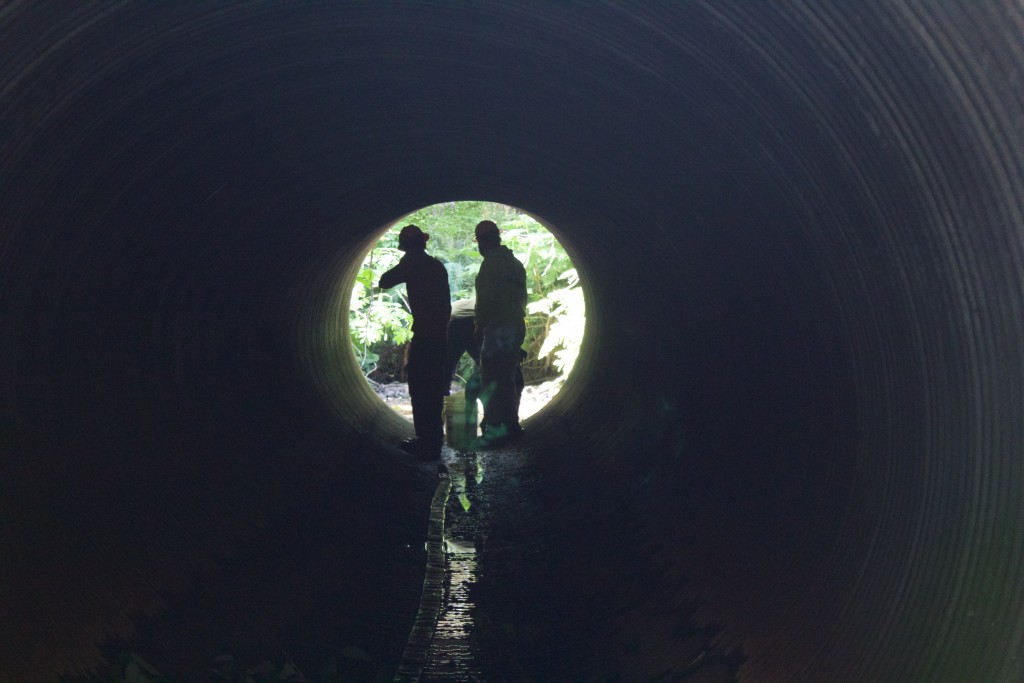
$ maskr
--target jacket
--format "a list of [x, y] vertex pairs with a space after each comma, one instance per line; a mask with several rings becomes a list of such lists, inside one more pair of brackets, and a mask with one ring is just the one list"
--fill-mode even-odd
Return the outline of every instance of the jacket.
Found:
[[485, 254], [476, 279], [476, 296], [475, 319], [477, 332], [496, 326], [525, 327], [525, 310], [527, 301], [526, 274], [524, 266], [506, 245], [498, 245]]
[[408, 299], [413, 318], [412, 333], [419, 339], [431, 339], [443, 341], [447, 338], [447, 329], [451, 310], [450, 293], [447, 270], [442, 263], [424, 251], [408, 251], [396, 266], [382, 275], [378, 284], [383, 290], [406, 282]]

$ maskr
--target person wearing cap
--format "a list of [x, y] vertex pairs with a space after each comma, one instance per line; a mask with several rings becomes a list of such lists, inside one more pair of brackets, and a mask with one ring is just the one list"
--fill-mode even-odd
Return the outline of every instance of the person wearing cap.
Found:
[[496, 444], [522, 433], [518, 415], [518, 393], [514, 376], [520, 360], [521, 347], [525, 338], [525, 312], [527, 297], [525, 268], [509, 248], [501, 243], [500, 231], [494, 221], [484, 220], [477, 224], [475, 233], [478, 249], [483, 258], [476, 280], [476, 297], [474, 335], [481, 344], [480, 359], [481, 397], [484, 407], [484, 415], [481, 426], [483, 432], [478, 445], [484, 447]]
[[397, 265], [382, 275], [379, 282], [379, 288], [388, 289], [404, 282], [407, 287], [407, 295], [413, 319], [411, 340], [408, 351], [407, 378], [416, 436], [402, 443], [403, 450], [430, 459], [439, 459], [443, 440], [443, 397], [448, 384], [445, 374], [445, 361], [448, 325], [451, 312], [450, 292], [447, 269], [440, 261], [426, 253], [425, 248], [430, 236], [415, 225], [407, 225], [400, 230], [398, 248], [405, 253]]

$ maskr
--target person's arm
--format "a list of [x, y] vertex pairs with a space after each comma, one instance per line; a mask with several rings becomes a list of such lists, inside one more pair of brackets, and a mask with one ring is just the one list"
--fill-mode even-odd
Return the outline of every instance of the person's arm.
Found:
[[518, 283], [518, 296], [525, 313], [525, 308], [528, 301], [528, 292], [526, 284], [526, 270], [524, 265], [516, 259], [517, 271], [519, 276]]
[[378, 287], [382, 289], [388, 289], [407, 281], [407, 275], [405, 265], [405, 257], [403, 257], [396, 266], [384, 273], [381, 277], [379, 281]]

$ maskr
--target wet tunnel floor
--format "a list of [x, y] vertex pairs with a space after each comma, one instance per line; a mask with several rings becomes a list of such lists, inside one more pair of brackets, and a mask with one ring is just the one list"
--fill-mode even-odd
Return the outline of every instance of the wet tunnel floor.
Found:
[[736, 680], [736, 661], [726, 661], [709, 647], [709, 638], [680, 640], [681, 647], [671, 658], [679, 664], [654, 675], [625, 676], [586, 659], [593, 639], [600, 639], [596, 622], [608, 615], [612, 600], [579, 611], [563, 610], [558, 595], [566, 586], [546, 579], [565, 558], [559, 550], [573, 543], [561, 543], [551, 527], [538, 523], [542, 516], [540, 476], [527, 450], [509, 449], [475, 452], [446, 451], [434, 512], [442, 511], [443, 530], [431, 527], [444, 561], [443, 586], [431, 586], [429, 576], [423, 590], [440, 592], [440, 601], [425, 604], [436, 619], [432, 637], [409, 659], [409, 649], [394, 681], [399, 682], [418, 680], [432, 683], [446, 681], [683, 681], [717, 683]]
[[[648, 562], [625, 537], [628, 506], [595, 512], [582, 487], [553, 492], [541, 459], [553, 456], [517, 447], [471, 453], [445, 449], [442, 465], [414, 465], [446, 485], [443, 498], [412, 494], [381, 481], [391, 513], [366, 535], [363, 551], [353, 557], [341, 535], [365, 532], [346, 527], [343, 496], [329, 495], [305, 504], [271, 527], [275, 534], [253, 544], [181, 602], [143, 627], [134, 642], [108, 649], [119, 675], [82, 678], [89, 681], [124, 680], [133, 660], [125, 652], [142, 654], [136, 671], [151, 663], [153, 675], [132, 679], [157, 683], [208, 682], [316, 681], [322, 683], [346, 681], [676, 681], [715, 683], [735, 680], [736, 664], [708, 655], [712, 633], [693, 626], [685, 609], [659, 604], [661, 594], [649, 590]], [[430, 506], [443, 510], [443, 528], [419, 526]], [[427, 621], [415, 617], [425, 604], [434, 608]], [[439, 551], [432, 559], [428, 550], [433, 541]], [[653, 648], [654, 641], [670, 647]]]
[[485, 567], [491, 565], [495, 577], [500, 574], [493, 562], [503, 554], [502, 542], [509, 539], [498, 523], [502, 511], [518, 509], [523, 503], [522, 477], [526, 474], [524, 453], [519, 451], [459, 452], [446, 449], [444, 463], [440, 466], [439, 483], [433, 504], [427, 543], [428, 559], [420, 610], [394, 681], [449, 681], [530, 680], [518, 661], [511, 623], [500, 624], [480, 601], [489, 585]]

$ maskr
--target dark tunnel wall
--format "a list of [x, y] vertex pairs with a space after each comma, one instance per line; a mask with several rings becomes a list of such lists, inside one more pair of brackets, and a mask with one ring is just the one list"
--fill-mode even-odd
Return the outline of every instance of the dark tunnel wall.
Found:
[[[488, 199], [524, 208], [555, 228], [582, 272], [588, 299], [588, 338], [570, 384], [528, 428], [553, 489], [571, 485], [593, 507], [564, 511], [569, 529], [603, 505], [616, 505], [653, 546], [652, 566], [687, 577], [687, 593], [747, 656], [746, 680], [1020, 680], [1022, 641], [1022, 235], [1024, 212], [1021, 8], [1013, 2], [507, 4], [276, 3], [150, 4], [7, 2], [0, 6], [0, 188], [0, 289], [2, 408], [0, 680], [35, 680], [94, 664], [98, 644], [166, 605], [247, 538], [279, 523], [294, 501], [331, 492], [354, 523], [338, 547], [352, 550], [383, 529], [375, 482], [390, 481], [387, 499], [409, 501], [409, 530], [421, 530], [413, 505], [432, 479], [385, 445], [406, 429], [368, 392], [341, 339], [348, 279], [374, 234], [408, 211], [443, 200]], [[365, 556], [335, 569], [371, 609], [375, 598]], [[675, 605], [673, 587], [654, 581], [647, 599]], [[625, 658], [616, 664], [627, 679], [654, 675]]]

